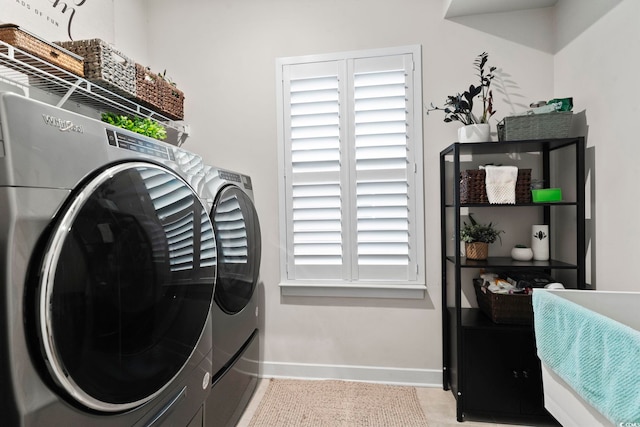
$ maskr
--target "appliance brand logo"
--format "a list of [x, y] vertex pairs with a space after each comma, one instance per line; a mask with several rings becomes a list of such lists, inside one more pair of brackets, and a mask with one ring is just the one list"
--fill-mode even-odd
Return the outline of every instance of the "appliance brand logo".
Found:
[[80, 125], [75, 125], [72, 121], [68, 120], [64, 120], [57, 117], [52, 116], [44, 114], [42, 114], [45, 124], [58, 128], [61, 132], [71, 132], [84, 133], [84, 128]]

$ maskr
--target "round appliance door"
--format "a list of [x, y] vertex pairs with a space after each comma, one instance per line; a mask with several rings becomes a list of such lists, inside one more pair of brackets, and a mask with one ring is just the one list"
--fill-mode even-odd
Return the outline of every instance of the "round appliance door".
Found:
[[247, 194], [237, 187], [231, 185], [222, 189], [216, 198], [212, 211], [213, 222], [218, 250], [218, 272], [214, 299], [220, 308], [228, 314], [235, 314], [241, 311], [250, 301], [257, 283], [261, 258], [261, 241], [260, 228], [256, 210], [252, 201]]
[[169, 169], [151, 163], [131, 162], [111, 166], [84, 185], [59, 215], [46, 249], [40, 277], [38, 320], [47, 367], [52, 377], [74, 400], [91, 409], [106, 412], [123, 411], [145, 403], [161, 393], [187, 362], [202, 335], [213, 298], [217, 254], [212, 224], [204, 207], [189, 185]]

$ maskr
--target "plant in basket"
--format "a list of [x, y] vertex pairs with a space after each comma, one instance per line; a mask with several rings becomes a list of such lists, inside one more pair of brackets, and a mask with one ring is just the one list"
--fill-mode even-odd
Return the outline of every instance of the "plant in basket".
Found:
[[499, 239], [501, 240], [501, 234], [505, 231], [496, 229], [492, 222], [485, 224], [481, 224], [476, 221], [470, 212], [469, 217], [469, 224], [465, 221], [460, 231], [460, 237], [463, 242], [465, 242], [465, 249], [467, 258], [481, 260], [488, 258], [488, 245]]

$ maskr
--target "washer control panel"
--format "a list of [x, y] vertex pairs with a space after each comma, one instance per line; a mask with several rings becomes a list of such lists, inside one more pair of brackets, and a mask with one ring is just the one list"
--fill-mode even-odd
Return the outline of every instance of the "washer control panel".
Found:
[[244, 188], [247, 189], [252, 190], [252, 185], [251, 178], [248, 176], [223, 170], [219, 170], [219, 174], [220, 178], [238, 183], [239, 184], [243, 184]]
[[239, 174], [230, 172], [223, 170], [219, 170], [219, 174], [220, 178], [229, 181], [238, 182], [236, 183], [241, 183], [241, 178]]
[[157, 157], [166, 160], [175, 161], [174, 152], [170, 148], [163, 144], [144, 139], [134, 137], [134, 136], [107, 129], [106, 131], [107, 135], [108, 143], [113, 146], [132, 151]]

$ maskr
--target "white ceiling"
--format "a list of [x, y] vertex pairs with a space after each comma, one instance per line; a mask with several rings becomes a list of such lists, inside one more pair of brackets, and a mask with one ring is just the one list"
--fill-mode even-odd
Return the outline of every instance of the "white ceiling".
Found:
[[507, 12], [521, 10], [550, 7], [556, 4], [559, 0], [445, 0], [445, 18], [449, 18], [461, 16], [489, 13]]

